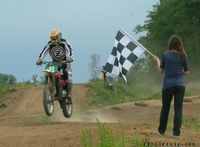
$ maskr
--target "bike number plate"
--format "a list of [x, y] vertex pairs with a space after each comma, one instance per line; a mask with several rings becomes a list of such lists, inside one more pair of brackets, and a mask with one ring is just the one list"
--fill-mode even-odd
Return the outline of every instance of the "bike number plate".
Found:
[[57, 70], [57, 66], [53, 65], [55, 66], [46, 66], [44, 71], [54, 73], [56, 73], [58, 69]]

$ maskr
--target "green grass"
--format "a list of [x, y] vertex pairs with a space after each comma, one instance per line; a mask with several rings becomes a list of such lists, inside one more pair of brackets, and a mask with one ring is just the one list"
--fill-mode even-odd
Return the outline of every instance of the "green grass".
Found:
[[200, 130], [200, 118], [199, 117], [195, 118], [197, 117], [185, 116], [184, 115], [183, 122], [183, 127], [189, 129], [196, 130]]
[[194, 81], [196, 82], [188, 82], [186, 85], [186, 91], [185, 95], [188, 96], [196, 95], [200, 95], [199, 91], [200, 83], [199, 81]]
[[0, 107], [4, 105], [2, 104], [5, 104], [5, 95], [9, 92], [13, 92], [11, 91], [15, 90], [15, 86], [14, 85], [4, 84], [1, 83], [0, 86]]
[[93, 146], [94, 142], [93, 144], [92, 132], [91, 131], [87, 129], [83, 129], [81, 133], [81, 135], [80, 140], [83, 147], [93, 147]]
[[14, 87], [8, 84], [0, 84], [0, 97], [4, 96], [9, 90], [11, 87]]
[[100, 122], [97, 119], [97, 137], [94, 135], [93, 135], [91, 130], [87, 129], [82, 130], [80, 137], [81, 145], [84, 147], [123, 147], [144, 147], [144, 143], [148, 141], [149, 140], [148, 138], [142, 139], [137, 136], [137, 134], [134, 134], [131, 138], [127, 137], [123, 128], [122, 124], [118, 124], [118, 130], [116, 131], [114, 131], [105, 124]]

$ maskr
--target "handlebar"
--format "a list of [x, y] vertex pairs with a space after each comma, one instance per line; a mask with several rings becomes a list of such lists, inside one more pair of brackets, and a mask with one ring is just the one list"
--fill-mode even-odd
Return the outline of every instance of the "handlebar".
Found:
[[61, 65], [65, 63], [70, 63], [66, 61], [53, 62], [55, 61], [42, 61], [42, 65], [43, 64], [49, 65], [48, 64], [53, 66], [54, 65], [60, 66]]
[[73, 58], [71, 57], [69, 57], [64, 61], [55, 62], [57, 61], [43, 61], [40, 59], [38, 59], [37, 63], [36, 61], [36, 65], [46, 64], [53, 65], [59, 65], [57, 66], [64, 64], [65, 63], [69, 63], [73, 62]]

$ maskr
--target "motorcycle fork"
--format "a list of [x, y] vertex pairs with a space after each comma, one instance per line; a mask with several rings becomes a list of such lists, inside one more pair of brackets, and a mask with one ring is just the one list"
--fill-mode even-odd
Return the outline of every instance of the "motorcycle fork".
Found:
[[53, 95], [54, 97], [55, 93], [54, 91], [55, 85], [55, 80], [52, 74], [53, 73], [47, 72], [46, 73], [46, 83], [50, 84], [49, 85], [49, 89], [51, 93], [51, 95]]

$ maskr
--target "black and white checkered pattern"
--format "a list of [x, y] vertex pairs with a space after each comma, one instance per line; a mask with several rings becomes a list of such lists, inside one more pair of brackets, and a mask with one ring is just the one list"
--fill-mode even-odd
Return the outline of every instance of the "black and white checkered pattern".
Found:
[[118, 76], [122, 76], [127, 83], [126, 76], [127, 73], [131, 67], [139, 57], [143, 54], [145, 50], [141, 47], [137, 41], [135, 40], [129, 35], [124, 31], [120, 29], [117, 33], [116, 38], [115, 36], [115, 41], [113, 49], [106, 63], [105, 68], [107, 71], [108, 72]]

